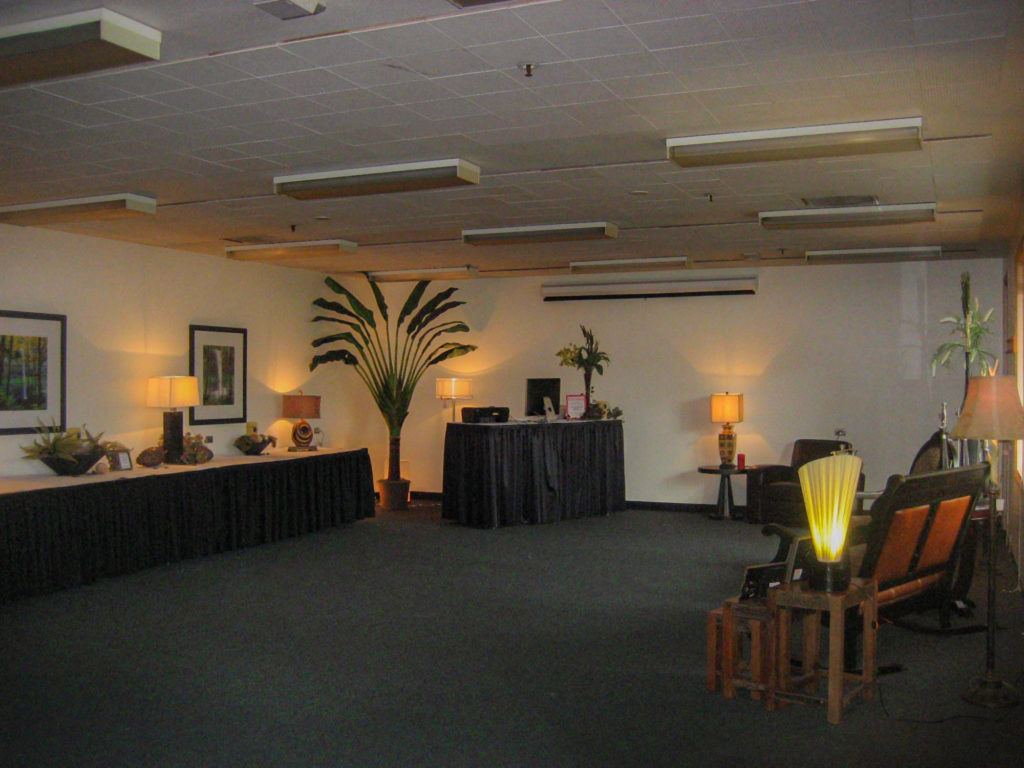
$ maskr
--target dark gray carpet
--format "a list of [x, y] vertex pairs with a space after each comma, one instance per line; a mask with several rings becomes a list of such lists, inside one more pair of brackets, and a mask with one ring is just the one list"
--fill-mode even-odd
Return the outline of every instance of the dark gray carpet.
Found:
[[[986, 711], [963, 704], [958, 695], [984, 667], [984, 634], [937, 638], [886, 625], [880, 632], [880, 664], [903, 664], [905, 671], [881, 679], [881, 699], [852, 705], [838, 726], [829, 725], [821, 707], [796, 705], [771, 714], [742, 692], [733, 701], [704, 691], [705, 612], [738, 589], [744, 564], [766, 560], [775, 548], [754, 526], [671, 512], [641, 511], [553, 525], [481, 531], [441, 523], [429, 507], [270, 546], [173, 565], [63, 593], [0, 606], [0, 765], [30, 768], [144, 767], [579, 766], [1017, 766], [1024, 746], [1024, 710]], [[1000, 594], [999, 672], [1018, 684], [1024, 649], [1021, 595]]]

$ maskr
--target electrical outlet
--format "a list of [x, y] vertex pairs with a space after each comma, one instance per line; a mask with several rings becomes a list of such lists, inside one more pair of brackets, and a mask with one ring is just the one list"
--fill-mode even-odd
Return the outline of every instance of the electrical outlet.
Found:
[[203, 441], [204, 443], [209, 444], [213, 443], [214, 439], [212, 435], [205, 435]]

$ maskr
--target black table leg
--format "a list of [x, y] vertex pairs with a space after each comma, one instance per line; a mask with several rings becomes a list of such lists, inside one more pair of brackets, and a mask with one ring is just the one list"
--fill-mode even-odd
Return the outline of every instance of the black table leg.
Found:
[[710, 516], [713, 519], [720, 519], [727, 520], [732, 519], [732, 510], [734, 506], [733, 494], [731, 484], [730, 475], [722, 474], [720, 477], [720, 482], [717, 503], [716, 513]]

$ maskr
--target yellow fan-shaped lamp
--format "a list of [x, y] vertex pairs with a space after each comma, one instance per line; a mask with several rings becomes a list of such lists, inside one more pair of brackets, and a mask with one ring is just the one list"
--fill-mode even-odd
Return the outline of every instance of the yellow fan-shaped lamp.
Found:
[[850, 579], [849, 562], [845, 552], [845, 541], [863, 461], [853, 454], [840, 453], [810, 462], [799, 468], [798, 473], [816, 557], [820, 567], [811, 569], [811, 588], [829, 592], [841, 592], [848, 588]]

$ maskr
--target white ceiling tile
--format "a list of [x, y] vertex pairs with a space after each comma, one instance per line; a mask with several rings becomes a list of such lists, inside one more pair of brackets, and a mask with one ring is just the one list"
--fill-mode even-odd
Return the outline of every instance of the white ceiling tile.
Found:
[[285, 51], [308, 61], [315, 66], [332, 67], [383, 58], [380, 52], [362, 42], [353, 35], [334, 35], [290, 43], [284, 46]]
[[437, 101], [429, 101], [410, 104], [409, 109], [419, 115], [431, 120], [441, 120], [446, 118], [478, 115], [486, 112], [485, 108], [467, 99], [450, 98]]
[[490, 69], [489, 65], [469, 51], [465, 50], [445, 50], [434, 52], [405, 56], [393, 60], [390, 64], [429, 78], [437, 78], [474, 73]]
[[505, 72], [487, 71], [441, 78], [436, 79], [436, 83], [449, 91], [458, 95], [465, 96], [513, 90], [523, 87], [518, 79]]
[[458, 15], [431, 22], [431, 26], [453, 40], [464, 46], [515, 40], [536, 36], [537, 32], [511, 10], [499, 10], [493, 12], [468, 15]]
[[328, 69], [308, 69], [279, 75], [266, 76], [261, 80], [299, 96], [308, 96], [344, 90], [350, 88], [351, 84]]
[[1004, 37], [1007, 31], [1005, 11], [988, 11], [986, 12], [974, 12], [943, 16], [920, 18], [914, 20], [913, 29], [914, 41], [918, 44], [929, 44], [999, 37]]
[[602, 0], [561, 0], [557, 3], [541, 3], [515, 8], [515, 14], [541, 34], [547, 36], [559, 33], [595, 29], [619, 25], [620, 21]]
[[246, 80], [206, 86], [204, 90], [222, 97], [230, 104], [249, 104], [283, 99], [294, 94], [264, 79], [254, 78]]
[[128, 91], [116, 87], [108, 82], [109, 78], [96, 77], [84, 80], [69, 80], [49, 82], [36, 87], [37, 90], [74, 101], [81, 104], [92, 104], [126, 98], [132, 94]]
[[196, 111], [221, 107], [229, 104], [229, 100], [223, 96], [198, 88], [188, 88], [182, 90], [151, 95], [152, 100], [183, 112]]
[[182, 81], [162, 74], [154, 68], [137, 67], [121, 71], [103, 78], [106, 84], [129, 93], [137, 95], [150, 95], [163, 92], [178, 90], [182, 89]]
[[153, 68], [160, 75], [178, 80], [193, 86], [203, 86], [241, 80], [247, 77], [246, 73], [222, 63], [218, 57], [212, 57], [159, 65]]
[[309, 99], [313, 104], [319, 105], [332, 112], [342, 112], [386, 105], [389, 103], [387, 99], [369, 90], [352, 89], [333, 93], [314, 96]]
[[332, 68], [331, 71], [358, 87], [365, 88], [394, 83], [424, 81], [424, 76], [413, 70], [390, 60], [376, 60], [371, 62], [365, 62]]
[[480, 94], [472, 97], [471, 101], [486, 110], [494, 112], [501, 113], [538, 108], [548, 106], [548, 102], [534, 90], [521, 89], [516, 91], [506, 92], [499, 92], [491, 94]]
[[545, 66], [555, 62], [565, 61], [566, 57], [561, 51], [541, 37], [537, 37], [509, 42], [504, 42], [473, 46], [468, 50], [496, 69], [513, 69], [524, 63], [530, 62]]
[[621, 54], [642, 52], [645, 48], [638, 38], [625, 25], [607, 28], [560, 34], [548, 35], [547, 39], [566, 55], [568, 59], [577, 60]]
[[398, 83], [373, 87], [372, 91], [391, 102], [398, 104], [409, 104], [428, 101], [435, 101], [443, 99], [449, 99], [453, 96], [452, 92], [437, 83], [444, 83], [443, 78], [436, 81]]
[[637, 77], [630, 77], [611, 79], [606, 80], [607, 89], [617, 96], [623, 98], [683, 92], [687, 90], [685, 79], [673, 73], [663, 73]]
[[277, 75], [312, 68], [308, 60], [290, 52], [286, 46], [270, 46], [270, 47], [241, 51], [220, 57], [221, 63], [254, 76]]
[[733, 39], [740, 39], [790, 33], [795, 31], [807, 34], [812, 32], [815, 25], [815, 17], [809, 4], [796, 3], [732, 12], [720, 12], [715, 15], [727, 35]]
[[370, 47], [385, 57], [396, 57], [459, 48], [460, 42], [448, 36], [437, 28], [425, 22], [399, 26], [394, 26], [354, 33], [354, 39]]
[[606, 102], [614, 98], [615, 94], [602, 84], [594, 82], [557, 85], [535, 89], [535, 93], [549, 104], [556, 106], [572, 105], [593, 102]]
[[631, 24], [629, 27], [649, 50], [656, 50], [729, 41], [729, 36], [715, 15], [703, 15], [636, 24]]
[[728, 66], [734, 66], [747, 63], [738, 45], [733, 41], [718, 43], [677, 47], [657, 51], [652, 54], [659, 65], [659, 70], [670, 71], [685, 75], [692, 69], [697, 68]]
[[137, 97], [106, 102], [102, 103], [104, 109], [120, 117], [131, 119], [145, 119], [175, 113], [179, 110], [147, 98]]
[[714, 0], [604, 0], [606, 6], [617, 15], [622, 22], [627, 24], [657, 21], [665, 19], [709, 14], [716, 10], [724, 10], [719, 8]]

